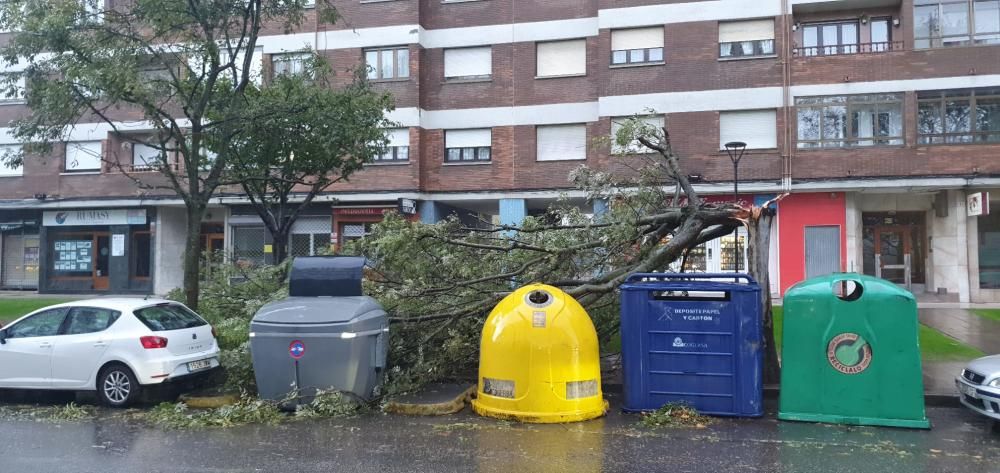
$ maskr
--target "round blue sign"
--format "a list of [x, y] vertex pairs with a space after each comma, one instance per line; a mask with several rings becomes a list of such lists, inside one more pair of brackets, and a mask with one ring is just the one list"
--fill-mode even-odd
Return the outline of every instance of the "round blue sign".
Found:
[[305, 347], [304, 343], [300, 340], [293, 340], [289, 346], [289, 352], [291, 357], [297, 360], [303, 357], [305, 351]]

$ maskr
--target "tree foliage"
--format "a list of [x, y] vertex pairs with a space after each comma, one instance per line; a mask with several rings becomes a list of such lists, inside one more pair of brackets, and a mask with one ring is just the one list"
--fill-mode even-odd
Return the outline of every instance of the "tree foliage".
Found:
[[[104, 166], [129, 175], [142, 190], [175, 192], [185, 203], [188, 226], [184, 264], [184, 287], [188, 304], [197, 306], [200, 225], [209, 201], [223, 180], [233, 141], [244, 135], [251, 122], [245, 113], [249, 93], [260, 81], [255, 52], [264, 27], [282, 27], [288, 32], [303, 22], [307, 0], [132, 0], [128, 2], [107, 2], [95, 0], [5, 0], [0, 3], [0, 30], [15, 31], [0, 52], [12, 72], [0, 86], [4, 95], [13, 96], [19, 80], [26, 80], [29, 112], [13, 122], [13, 135], [36, 151], [49, 152], [54, 143], [78, 136], [103, 139], [92, 131], [109, 129], [124, 141], [143, 144], [158, 150], [160, 155], [146, 164], [160, 173], [137, 175], [131, 173], [131, 162], [108, 161]], [[316, 1], [318, 21], [332, 22], [337, 13], [328, 0]], [[17, 164], [25, 155], [6, 156], [7, 165]], [[214, 142], [215, 156], [206, 149], [206, 142]]]
[[234, 141], [228, 162], [228, 178], [241, 186], [272, 236], [275, 262], [285, 261], [290, 230], [302, 210], [307, 208], [316, 196], [337, 182], [345, 180], [386, 149], [385, 129], [393, 125], [384, 115], [394, 106], [391, 94], [374, 90], [367, 81], [364, 69], [357, 71], [352, 82], [345, 87], [333, 88], [329, 66], [318, 57], [312, 57], [302, 74], [276, 76], [269, 85], [259, 91], [251, 91], [243, 116], [248, 125], [240, 138]]

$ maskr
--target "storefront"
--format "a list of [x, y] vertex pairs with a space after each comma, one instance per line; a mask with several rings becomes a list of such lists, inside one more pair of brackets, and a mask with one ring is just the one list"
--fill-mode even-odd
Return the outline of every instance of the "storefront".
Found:
[[2, 218], [0, 222], [0, 289], [11, 290], [37, 290], [39, 281], [39, 258], [40, 252], [39, 223], [37, 218], [12, 219]]
[[344, 245], [352, 241], [360, 239], [370, 234], [373, 226], [383, 220], [386, 212], [396, 211], [413, 220], [417, 220], [417, 202], [410, 199], [401, 199], [391, 203], [374, 203], [362, 206], [338, 207], [333, 207], [333, 230], [332, 239], [337, 249], [343, 248]]
[[40, 235], [40, 276], [39, 293], [136, 293], [145, 294], [153, 292], [153, 250], [154, 230], [150, 222], [155, 211], [151, 209], [89, 209], [75, 210], [45, 211], [42, 216], [42, 225]]

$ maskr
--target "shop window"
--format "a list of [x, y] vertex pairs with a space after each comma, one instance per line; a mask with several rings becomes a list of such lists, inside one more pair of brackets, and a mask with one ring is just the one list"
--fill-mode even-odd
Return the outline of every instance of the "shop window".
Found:
[[330, 234], [328, 233], [312, 233], [292, 234], [290, 244], [291, 245], [290, 252], [291, 256], [314, 256], [322, 254], [330, 247]]
[[92, 234], [85, 234], [77, 236], [57, 236], [53, 239], [51, 248], [52, 254], [50, 268], [53, 277], [91, 277], [93, 273], [94, 255], [94, 243]]
[[980, 289], [1000, 289], [1000, 213], [989, 214], [978, 217], [978, 244]]
[[132, 277], [140, 279], [145, 278], [149, 278], [151, 274], [151, 234], [148, 232], [135, 232], [132, 236], [132, 242], [130, 250], [132, 257]]
[[250, 227], [238, 226], [233, 228], [233, 260], [238, 263], [251, 263], [261, 265], [265, 264], [266, 256], [264, 249], [267, 230], [263, 227]]
[[359, 240], [370, 234], [374, 222], [358, 222], [356, 223], [342, 223], [340, 227], [341, 244], [345, 244], [349, 242]]

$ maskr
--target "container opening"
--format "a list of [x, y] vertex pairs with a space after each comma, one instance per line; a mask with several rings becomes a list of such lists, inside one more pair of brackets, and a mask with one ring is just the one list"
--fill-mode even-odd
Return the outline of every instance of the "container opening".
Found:
[[546, 291], [542, 290], [536, 290], [528, 293], [525, 297], [525, 302], [530, 306], [536, 308], [543, 308], [549, 306], [554, 300], [552, 295]]
[[729, 301], [731, 298], [731, 293], [727, 291], [652, 291], [651, 296], [652, 300], [665, 301]]
[[858, 300], [861, 296], [863, 292], [863, 288], [858, 282], [851, 280], [842, 280], [833, 282], [833, 292], [839, 299], [850, 302]]

